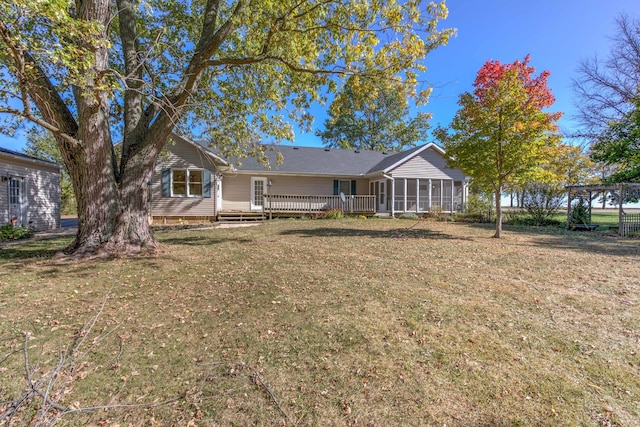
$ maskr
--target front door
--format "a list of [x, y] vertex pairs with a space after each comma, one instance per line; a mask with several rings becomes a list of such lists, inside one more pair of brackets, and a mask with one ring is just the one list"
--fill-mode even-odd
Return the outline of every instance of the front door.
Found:
[[24, 190], [23, 179], [13, 178], [9, 178], [9, 219], [12, 224], [15, 220], [16, 225], [22, 226], [26, 226], [27, 221], [26, 218], [26, 211]]
[[378, 204], [379, 202], [378, 211], [381, 212], [386, 212], [386, 206], [387, 202], [386, 193], [387, 195], [386, 188], [386, 181], [381, 181], [379, 182], [378, 193]]

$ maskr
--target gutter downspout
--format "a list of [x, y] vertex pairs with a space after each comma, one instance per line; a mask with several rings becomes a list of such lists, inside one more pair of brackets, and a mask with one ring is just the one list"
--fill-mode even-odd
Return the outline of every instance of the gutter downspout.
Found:
[[393, 177], [383, 173], [382, 176], [390, 181], [391, 181], [391, 201], [392, 199], [391, 206], [391, 217], [395, 217], [394, 205], [395, 195], [395, 182]]

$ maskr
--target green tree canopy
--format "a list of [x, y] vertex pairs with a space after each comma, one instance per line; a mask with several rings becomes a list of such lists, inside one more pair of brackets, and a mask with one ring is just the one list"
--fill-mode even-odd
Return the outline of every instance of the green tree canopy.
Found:
[[605, 179], [605, 182], [613, 183], [624, 182], [640, 182], [640, 98], [635, 100], [635, 109], [630, 112], [625, 114], [621, 120], [611, 123], [608, 128], [601, 134], [591, 148], [591, 156], [594, 161], [602, 163], [609, 166], [613, 165], [617, 165], [617, 170], [611, 175]]
[[399, 151], [414, 146], [417, 141], [424, 139], [427, 135], [429, 114], [419, 113], [414, 117], [410, 117], [408, 98], [404, 85], [399, 81], [393, 80], [381, 82], [374, 86], [368, 85], [358, 76], [351, 76], [345, 83], [334, 99], [329, 109], [329, 116], [324, 123], [324, 130], [316, 132], [326, 146], [347, 149], [361, 149], [383, 151]]
[[[22, 119], [38, 124], [53, 133], [70, 176], [78, 204], [79, 231], [70, 251], [92, 254], [98, 252], [118, 253], [157, 248], [147, 222], [147, 182], [151, 179], [155, 161], [173, 130], [188, 134], [188, 129], [208, 129], [214, 145], [233, 154], [259, 153], [262, 141], [294, 138], [292, 124], [310, 127], [309, 107], [315, 102], [324, 101], [344, 76], [359, 75], [371, 82], [400, 79], [407, 88], [416, 85], [417, 75], [425, 69], [425, 56], [433, 49], [445, 43], [453, 30], [440, 30], [437, 23], [448, 14], [445, 4], [420, 0], [392, 1], [292, 0], [150, 0], [142, 2], [127, 0], [18, 0], [0, 3], [0, 110], [4, 119], [1, 130], [11, 132]], [[122, 140], [120, 153], [116, 153], [113, 142]]]
[[553, 104], [554, 98], [547, 84], [549, 72], [545, 71], [536, 77], [532, 76], [535, 69], [529, 65], [530, 59], [528, 55], [523, 61], [518, 60], [509, 64], [502, 64], [498, 61], [487, 61], [478, 72], [474, 85], [474, 92], [461, 94], [459, 102], [460, 107], [449, 129], [437, 128], [435, 136], [444, 143], [451, 166], [459, 168], [474, 179], [474, 183], [484, 189], [490, 189], [494, 193], [496, 206], [496, 231], [494, 237], [502, 237], [501, 196], [506, 184], [517, 184], [518, 178], [530, 173], [543, 162], [547, 148], [558, 143], [556, 122], [561, 114], [542, 111]]

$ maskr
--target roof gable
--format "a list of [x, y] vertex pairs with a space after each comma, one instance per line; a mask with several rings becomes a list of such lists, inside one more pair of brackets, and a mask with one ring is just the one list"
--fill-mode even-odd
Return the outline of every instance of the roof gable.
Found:
[[213, 150], [207, 144], [199, 142], [197, 143], [175, 133], [171, 133], [171, 139], [177, 142], [186, 144], [192, 146], [197, 150], [201, 152], [211, 158], [214, 162], [227, 166], [230, 164]]
[[412, 149], [402, 152], [397, 155], [392, 157], [382, 164], [379, 164], [378, 167], [380, 167], [382, 172], [386, 173], [391, 171], [396, 168], [402, 164], [419, 155], [423, 152], [428, 149], [432, 149], [439, 154], [444, 157], [445, 151], [434, 143], [428, 143], [421, 146], [415, 147]]

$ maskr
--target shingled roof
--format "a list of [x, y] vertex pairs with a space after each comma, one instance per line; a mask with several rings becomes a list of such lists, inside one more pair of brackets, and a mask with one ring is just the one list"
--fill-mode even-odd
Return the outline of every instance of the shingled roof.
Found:
[[57, 163], [31, 156], [24, 153], [11, 150], [6, 148], [0, 147], [0, 153], [2, 153], [17, 157], [37, 163], [41, 163], [53, 166], [59, 166]]
[[[400, 152], [384, 152], [369, 150], [352, 150], [280, 145], [267, 146], [265, 154], [269, 161], [270, 169], [259, 163], [255, 158], [249, 157], [242, 159], [232, 158], [228, 160], [233, 164], [239, 164], [235, 169], [241, 172], [272, 172], [290, 174], [325, 175], [332, 176], [363, 176], [386, 172], [388, 168], [418, 152], [430, 147], [434, 147], [443, 154], [443, 150], [431, 143]], [[281, 164], [277, 164], [277, 156], [279, 152], [284, 159]]]

